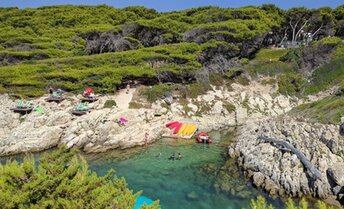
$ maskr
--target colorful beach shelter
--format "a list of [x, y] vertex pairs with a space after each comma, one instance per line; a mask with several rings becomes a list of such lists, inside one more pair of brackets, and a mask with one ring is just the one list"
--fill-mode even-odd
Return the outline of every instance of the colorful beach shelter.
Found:
[[139, 196], [138, 198], [137, 196], [136, 202], [134, 206], [134, 209], [138, 209], [142, 207], [143, 205], [147, 205], [148, 206], [152, 204], [153, 204], [154, 201], [150, 199], [147, 197], [143, 196]]

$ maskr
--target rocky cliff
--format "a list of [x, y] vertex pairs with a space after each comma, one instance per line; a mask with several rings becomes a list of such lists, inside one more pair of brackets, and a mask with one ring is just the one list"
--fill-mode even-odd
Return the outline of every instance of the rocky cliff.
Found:
[[[229, 147], [229, 154], [232, 158], [236, 158], [240, 167], [244, 170], [247, 176], [252, 179], [254, 186], [265, 189], [271, 196], [289, 196], [300, 197], [304, 195], [309, 195], [322, 198], [332, 197], [343, 198], [344, 174], [344, 138], [339, 135], [339, 127], [335, 125], [328, 125], [298, 121], [293, 118], [284, 115], [273, 119], [254, 120], [239, 128], [237, 139], [236, 143]], [[303, 153], [306, 157], [321, 173], [321, 178], [315, 180], [295, 154], [272, 143], [268, 143], [257, 139], [260, 135], [273, 138], [287, 142]]]

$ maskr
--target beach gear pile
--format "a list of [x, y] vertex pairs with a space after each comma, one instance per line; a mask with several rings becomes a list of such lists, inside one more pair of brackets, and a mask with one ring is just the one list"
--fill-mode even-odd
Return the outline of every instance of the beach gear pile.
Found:
[[175, 135], [187, 137], [191, 137], [196, 131], [197, 129], [197, 125], [190, 123], [186, 123], [175, 121], [174, 121], [167, 124], [166, 125], [167, 128], [171, 129], [172, 133]]

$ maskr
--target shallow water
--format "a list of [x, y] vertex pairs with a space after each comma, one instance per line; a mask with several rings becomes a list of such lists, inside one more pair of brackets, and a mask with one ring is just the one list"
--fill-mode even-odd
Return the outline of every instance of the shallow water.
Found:
[[[254, 197], [261, 193], [249, 185], [236, 168], [230, 170], [237, 174], [233, 187], [244, 185], [241, 192], [249, 192], [250, 195], [246, 197], [240, 197], [229, 192], [224, 192], [213, 186], [216, 184], [220, 169], [226, 161], [225, 157], [226, 149], [232, 138], [232, 132], [226, 131], [210, 133], [215, 142], [209, 145], [203, 144], [197, 144], [194, 140], [190, 141], [170, 139], [162, 139], [152, 145], [145, 148], [137, 148], [127, 151], [120, 152], [116, 151], [101, 154], [85, 156], [91, 168], [100, 175], [104, 175], [110, 169], [115, 169], [118, 176], [122, 176], [126, 178], [129, 187], [136, 192], [142, 190], [144, 195], [154, 200], [160, 198], [160, 203], [163, 209], [212, 209], [218, 208], [225, 209], [238, 209], [249, 206], [250, 198]], [[183, 157], [181, 160], [167, 160], [172, 153], [181, 153]], [[276, 206], [280, 205], [280, 201], [271, 202]], [[160, 151], [162, 157], [156, 157]]]

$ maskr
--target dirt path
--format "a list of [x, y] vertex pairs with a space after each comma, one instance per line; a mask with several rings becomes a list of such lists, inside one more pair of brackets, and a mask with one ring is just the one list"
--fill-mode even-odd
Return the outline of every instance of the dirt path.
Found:
[[124, 111], [129, 109], [129, 103], [131, 102], [133, 95], [136, 90], [137, 89], [133, 88], [131, 89], [130, 90], [128, 94], [127, 94], [125, 89], [119, 90], [115, 96], [115, 100], [119, 109], [124, 110]]

